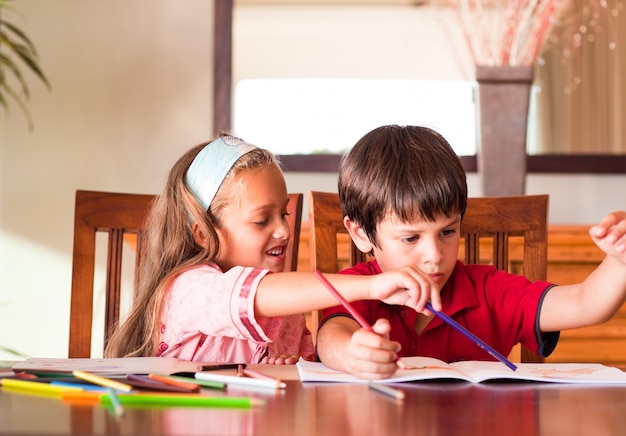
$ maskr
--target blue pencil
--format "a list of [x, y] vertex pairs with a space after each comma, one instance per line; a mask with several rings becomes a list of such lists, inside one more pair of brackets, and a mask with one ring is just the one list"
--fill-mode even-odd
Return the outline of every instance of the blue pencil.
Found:
[[123, 416], [124, 414], [124, 410], [122, 405], [114, 389], [110, 387], [107, 387], [108, 394], [115, 416]]
[[437, 316], [452, 327], [471, 340], [476, 344], [512, 370], [515, 371], [518, 367], [489, 345], [444, 313], [435, 310], [430, 303], [426, 303], [426, 307]]

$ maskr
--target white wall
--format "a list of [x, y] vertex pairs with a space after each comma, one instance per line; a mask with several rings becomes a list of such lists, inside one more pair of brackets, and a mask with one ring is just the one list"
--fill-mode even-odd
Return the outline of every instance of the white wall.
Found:
[[31, 74], [26, 75], [33, 93], [29, 106], [36, 128], [30, 133], [17, 105], [2, 113], [0, 155], [0, 346], [10, 347], [29, 355], [65, 357], [67, 352], [74, 196], [76, 188], [143, 193], [160, 193], [168, 170], [183, 151], [212, 136], [212, 102], [213, 0], [20, 0], [15, 5], [25, 18], [4, 13], [2, 17], [21, 26], [37, 45], [43, 68], [54, 88], [49, 93]]

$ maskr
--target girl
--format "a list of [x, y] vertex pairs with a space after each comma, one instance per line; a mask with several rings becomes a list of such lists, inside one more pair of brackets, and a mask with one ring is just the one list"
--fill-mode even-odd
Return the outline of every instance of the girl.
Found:
[[[146, 228], [146, 246], [140, 267], [138, 288], [131, 313], [112, 335], [105, 351], [105, 357], [142, 356], [167, 356], [200, 361], [293, 364], [301, 357], [314, 359], [314, 350], [310, 333], [306, 327], [303, 312], [336, 305], [334, 298], [311, 273], [282, 273], [289, 231], [285, 218], [288, 199], [286, 184], [278, 162], [271, 153], [231, 136], [224, 135], [209, 143], [197, 146], [182, 156], [171, 170], [164, 191], [153, 206]], [[423, 311], [428, 298], [438, 308], [437, 288], [412, 266], [378, 276], [360, 277], [329, 275], [329, 279], [349, 300], [382, 299], [391, 304], [403, 304]], [[414, 297], [421, 286], [432, 290], [432, 296], [423, 293], [419, 301]]]

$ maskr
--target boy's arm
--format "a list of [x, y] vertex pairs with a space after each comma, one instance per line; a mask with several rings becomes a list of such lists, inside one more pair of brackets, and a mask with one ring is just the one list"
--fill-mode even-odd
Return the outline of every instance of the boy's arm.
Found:
[[555, 331], [582, 327], [606, 322], [612, 318], [626, 300], [626, 212], [621, 211], [609, 214], [597, 225], [590, 228], [590, 235], [594, 241], [607, 255], [598, 267], [581, 283], [569, 285], [557, 286], [551, 289], [545, 297], [540, 314], [540, 331]]
[[321, 326], [317, 336], [317, 352], [320, 359], [325, 365], [338, 370], [346, 372], [363, 379], [381, 379], [391, 377], [397, 370], [397, 354], [400, 350], [399, 343], [389, 340], [390, 325], [387, 320], [380, 319], [373, 325], [374, 333], [360, 327], [353, 319], [346, 316], [336, 316], [329, 319]]

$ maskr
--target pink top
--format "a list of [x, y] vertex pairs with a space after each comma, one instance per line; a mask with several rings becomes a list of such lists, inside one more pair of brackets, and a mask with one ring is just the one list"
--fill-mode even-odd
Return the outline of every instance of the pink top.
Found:
[[254, 303], [259, 281], [271, 271], [249, 267], [234, 267], [224, 273], [217, 265], [211, 263], [184, 271], [172, 281], [166, 292], [161, 317], [161, 334], [158, 355], [165, 357], [176, 357], [181, 359], [210, 362], [257, 363], [266, 355], [297, 354], [308, 360], [314, 360], [314, 349], [311, 336], [303, 314], [272, 318], [255, 318]]

